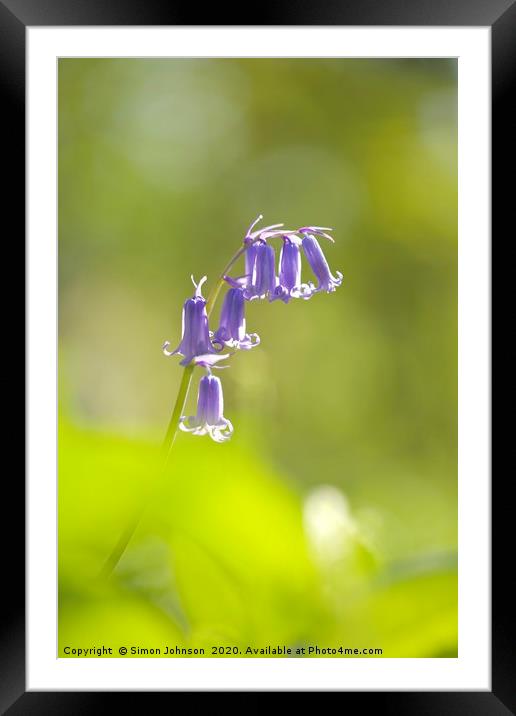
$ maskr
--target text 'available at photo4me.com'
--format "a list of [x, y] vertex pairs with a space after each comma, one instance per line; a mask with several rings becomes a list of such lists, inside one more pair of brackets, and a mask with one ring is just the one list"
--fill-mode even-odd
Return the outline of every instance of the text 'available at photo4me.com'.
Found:
[[63, 650], [63, 656], [68, 657], [87, 657], [91, 658], [127, 656], [156, 657], [192, 657], [199, 656], [224, 657], [228, 656], [249, 657], [326, 657], [330, 656], [339, 657], [383, 656], [383, 649], [371, 647], [346, 647], [342, 645], [333, 646], [322, 646], [311, 644], [298, 646], [272, 645], [257, 646], [249, 645], [244, 647], [221, 645], [213, 645], [209, 647], [182, 647], [174, 645], [168, 645], [152, 647], [143, 647], [136, 645], [130, 645], [108, 646], [104, 645], [85, 647], [66, 645]]

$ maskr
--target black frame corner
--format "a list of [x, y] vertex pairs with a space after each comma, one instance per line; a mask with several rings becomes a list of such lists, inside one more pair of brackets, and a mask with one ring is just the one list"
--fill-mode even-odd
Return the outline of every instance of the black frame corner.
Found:
[[[509, 212], [513, 202], [513, 182], [505, 179], [513, 174], [516, 163], [516, 149], [510, 133], [516, 126], [516, 103], [511, 92], [516, 75], [516, 0], [449, 0], [445, 3], [433, 3], [429, 0], [390, 0], [380, 3], [375, 0], [339, 0], [321, 6], [294, 0], [260, 8], [267, 22], [254, 22], [242, 17], [242, 11], [217, 5], [203, 12], [203, 23], [191, 22], [199, 12], [197, 7], [190, 8], [156, 0], [54, 0], [0, 0], [0, 91], [3, 101], [5, 167], [9, 167], [9, 181], [6, 187], [5, 204], [18, 215], [13, 249], [24, 253], [25, 209], [25, 42], [27, 26], [108, 25], [346, 25], [490, 26], [492, 34], [492, 228], [499, 237], [509, 222]], [[505, 716], [516, 713], [516, 634], [513, 601], [507, 581], [507, 556], [514, 545], [509, 481], [497, 476], [492, 485], [493, 515], [493, 541], [492, 692], [339, 692], [346, 707], [359, 696], [360, 703], [393, 715], [444, 716]], [[14, 586], [7, 595], [7, 607], [2, 620], [0, 659], [0, 712], [18, 716], [29, 714], [82, 714], [107, 711], [123, 696], [134, 710], [152, 711], [157, 698], [175, 698], [174, 694], [47, 692], [25, 692], [25, 627], [24, 623], [25, 581], [24, 485], [22, 476], [9, 480], [7, 500], [11, 519], [4, 541], [8, 561], [4, 568]], [[14, 332], [19, 329], [12, 318]]]

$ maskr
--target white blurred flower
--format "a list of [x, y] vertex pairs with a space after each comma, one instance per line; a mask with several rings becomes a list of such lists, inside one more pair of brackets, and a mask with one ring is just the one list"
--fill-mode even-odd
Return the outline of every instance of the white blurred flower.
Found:
[[350, 511], [349, 503], [346, 497], [338, 488], [328, 485], [323, 485], [312, 490], [305, 500], [303, 514], [305, 529], [311, 548], [317, 561], [324, 564], [333, 563], [342, 559], [347, 556], [356, 543], [359, 533], [358, 526]]

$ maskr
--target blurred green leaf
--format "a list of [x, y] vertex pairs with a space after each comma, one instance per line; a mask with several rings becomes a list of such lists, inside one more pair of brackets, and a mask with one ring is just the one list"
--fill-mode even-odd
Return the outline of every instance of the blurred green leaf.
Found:
[[[270, 642], [290, 645], [331, 641], [350, 646], [380, 646], [386, 656], [431, 654], [453, 650], [456, 626], [456, 605], [454, 561], [443, 575], [441, 563], [429, 564], [429, 574], [394, 575], [374, 557], [353, 516], [343, 513], [343, 531], [328, 533], [329, 517], [321, 525], [338, 549], [325, 556], [325, 542], [315, 542], [313, 529], [307, 531], [307, 513], [300, 496], [238, 440], [232, 449], [230, 470], [225, 463], [226, 446], [180, 436], [172, 466], [161, 483], [151, 471], [156, 451], [154, 445], [105, 436], [63, 425], [60, 431], [59, 575], [60, 579], [60, 651], [66, 646], [98, 642], [113, 646], [132, 645], [151, 648], [168, 643], [195, 647], [265, 645]], [[109, 581], [98, 578], [101, 567], [136, 504], [148, 490], [147, 480], [156, 480], [156, 490], [132, 542]]]

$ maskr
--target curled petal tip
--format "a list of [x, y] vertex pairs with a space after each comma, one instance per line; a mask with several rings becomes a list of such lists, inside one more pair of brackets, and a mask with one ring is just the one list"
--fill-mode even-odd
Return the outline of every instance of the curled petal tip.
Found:
[[191, 427], [192, 422], [195, 420], [195, 416], [181, 416], [179, 420], [179, 429], [184, 432], [192, 432], [198, 428], [196, 427]]
[[224, 442], [230, 439], [234, 431], [233, 425], [228, 419], [224, 419], [224, 424], [210, 427], [209, 432], [211, 438], [216, 442]]
[[260, 343], [260, 338], [258, 334], [256, 333], [252, 333], [250, 334], [249, 335], [250, 347], [254, 347], [259, 345]]
[[176, 354], [177, 351], [169, 351], [168, 348], [170, 346], [170, 342], [169, 341], [165, 341], [162, 346], [162, 350], [165, 356], [169, 357], [175, 354]]

